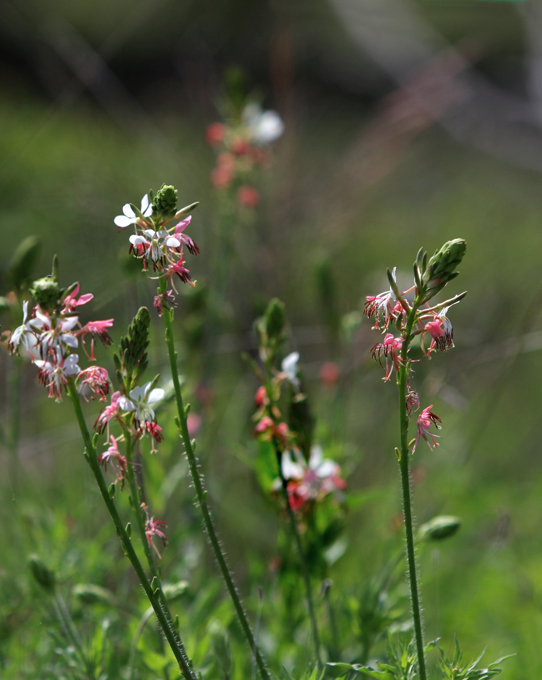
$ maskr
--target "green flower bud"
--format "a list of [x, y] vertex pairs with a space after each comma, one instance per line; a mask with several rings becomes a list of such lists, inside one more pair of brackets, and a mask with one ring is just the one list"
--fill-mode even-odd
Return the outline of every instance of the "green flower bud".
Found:
[[60, 288], [56, 279], [49, 277], [45, 277], [34, 281], [30, 289], [30, 293], [42, 309], [48, 311], [52, 311], [58, 309], [60, 305], [60, 298], [63, 291]]
[[32, 279], [34, 270], [38, 262], [41, 250], [41, 240], [35, 236], [29, 236], [20, 243], [11, 260], [8, 269], [7, 276], [9, 283], [15, 290], [20, 291], [30, 283]]
[[114, 604], [115, 600], [113, 593], [109, 590], [100, 586], [93, 584], [77, 584], [73, 589], [73, 595], [82, 603], [86, 605], [103, 604], [109, 605]]
[[29, 556], [29, 565], [33, 576], [37, 583], [47, 592], [52, 595], [55, 593], [56, 587], [56, 579], [54, 574], [41, 560], [37, 555], [33, 554]]
[[423, 274], [422, 283], [426, 285], [429, 291], [438, 287], [440, 289], [453, 278], [457, 275], [454, 271], [464, 257], [466, 250], [466, 243], [464, 239], [455, 239], [446, 243], [431, 257]]
[[453, 516], [437, 516], [420, 526], [418, 534], [419, 541], [439, 541], [451, 537], [459, 530], [461, 523], [460, 518]]
[[285, 322], [284, 309], [284, 303], [274, 297], [270, 302], [265, 313], [265, 328], [269, 340], [279, 341], [281, 337]]
[[177, 191], [173, 186], [164, 184], [154, 197], [152, 201], [153, 216], [168, 218], [175, 216], [177, 204]]

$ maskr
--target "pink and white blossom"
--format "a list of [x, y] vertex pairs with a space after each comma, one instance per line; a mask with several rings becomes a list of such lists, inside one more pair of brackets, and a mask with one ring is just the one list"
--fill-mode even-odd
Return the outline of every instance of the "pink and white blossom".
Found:
[[[135, 224], [142, 219], [137, 215], [135, 213], [130, 204], [125, 204], [123, 207], [123, 214], [115, 217], [113, 222], [120, 228], [125, 228], [132, 224]], [[146, 193], [141, 201], [141, 212], [145, 218], [151, 217], [152, 213], [152, 206], [150, 203], [148, 195]]]
[[150, 390], [151, 382], [149, 382], [145, 385], [136, 387], [129, 392], [129, 397], [121, 396], [118, 401], [120, 408], [128, 412], [134, 412], [135, 419], [141, 423], [155, 420], [155, 414], [150, 405], [156, 403], [162, 399], [165, 393], [163, 389], [157, 388]]
[[51, 360], [47, 361], [43, 360], [34, 360], [35, 365], [39, 368], [38, 379], [43, 385], [49, 388], [49, 397], [55, 397], [59, 402], [61, 400], [62, 390], [67, 384], [70, 376], [78, 374], [81, 370], [77, 363], [78, 359], [78, 355], [74, 354], [64, 357], [59, 352], [50, 356]]

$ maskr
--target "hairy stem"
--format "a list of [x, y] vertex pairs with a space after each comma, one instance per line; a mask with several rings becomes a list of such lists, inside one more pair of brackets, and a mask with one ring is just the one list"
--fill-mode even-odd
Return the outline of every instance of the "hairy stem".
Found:
[[[190, 437], [187, 424], [187, 417], [182, 396], [177, 365], [177, 356], [174, 347], [172, 324], [172, 312], [165, 307], [163, 313], [166, 341], [178, 413], [177, 424], [183, 443], [205, 528], [209, 537], [216, 559], [227, 589], [233, 603], [241, 628], [249, 646], [253, 651], [260, 674], [263, 680], [271, 680], [263, 658], [257, 645], [227, 564], [225, 556], [217, 536], [211, 514], [206, 501], [207, 492], [204, 488], [202, 476], [198, 468], [198, 464]], [[159, 291], [164, 292], [166, 283], [162, 280]]]
[[281, 458], [282, 454], [279, 445], [275, 439], [274, 444], [277, 459], [282, 491], [291, 527], [299, 557], [305, 589], [314, 645], [318, 668], [321, 671], [323, 667], [320, 650], [320, 642], [314, 606], [311, 581], [306, 557], [294, 512], [291, 507], [288, 494], [287, 483], [282, 471]]
[[67, 386], [69, 396], [73, 406], [85, 446], [85, 457], [95, 477], [103, 499], [114, 523], [123, 548], [137, 575], [150, 603], [153, 608], [164, 634], [186, 680], [196, 680], [196, 676], [191, 666], [183, 644], [178, 633], [167, 615], [161, 600], [162, 596], [160, 587], [153, 588], [135, 551], [128, 533], [124, 526], [112, 497], [111, 497], [100, 467], [98, 462], [96, 450], [86, 424], [82, 411], [79, 396], [72, 379], [70, 379]]
[[399, 464], [401, 477], [408, 571], [413, 619], [418, 659], [419, 674], [420, 680], [426, 680], [426, 673], [423, 638], [423, 628], [415, 554], [411, 492], [410, 482], [408, 434], [409, 420], [407, 409], [408, 372], [409, 370], [407, 354], [412, 335], [412, 329], [416, 318], [419, 302], [416, 300], [408, 316], [401, 353], [401, 359], [402, 363], [398, 372], [399, 407], [400, 427], [400, 457]]

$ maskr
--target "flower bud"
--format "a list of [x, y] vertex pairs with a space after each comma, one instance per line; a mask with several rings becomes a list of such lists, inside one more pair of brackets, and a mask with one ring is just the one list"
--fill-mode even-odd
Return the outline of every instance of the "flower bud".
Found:
[[285, 322], [284, 311], [284, 303], [274, 297], [270, 302], [265, 313], [265, 323], [267, 335], [270, 340], [279, 340], [281, 337]]
[[423, 274], [422, 283], [426, 285], [427, 289], [431, 291], [436, 288], [440, 290], [453, 278], [458, 275], [453, 273], [464, 257], [466, 250], [466, 243], [464, 239], [454, 239], [446, 243], [431, 257]]
[[439, 541], [451, 537], [457, 532], [461, 525], [461, 521], [458, 517], [452, 516], [437, 516], [420, 526], [418, 534], [419, 540], [426, 541]]
[[7, 277], [10, 284], [15, 290], [19, 291], [31, 281], [35, 267], [39, 259], [41, 248], [41, 240], [35, 236], [29, 236], [20, 243], [15, 252], [11, 260], [8, 268]]
[[43, 589], [51, 595], [55, 593], [56, 585], [56, 579], [54, 574], [42, 561], [37, 555], [33, 554], [29, 556], [29, 563], [30, 569], [35, 580]]
[[73, 595], [83, 604], [88, 605], [101, 604], [110, 605], [115, 603], [115, 599], [113, 593], [109, 590], [95, 584], [76, 584], [73, 589]]
[[152, 201], [153, 215], [155, 216], [167, 218], [175, 216], [177, 204], [177, 191], [173, 186], [164, 184], [154, 197]]
[[122, 364], [122, 373], [126, 376], [130, 376], [135, 372], [134, 379], [146, 369], [147, 365], [147, 356], [146, 351], [149, 344], [149, 337], [150, 315], [147, 307], [141, 307], [137, 313], [129, 327], [127, 336], [120, 339], [120, 352]]
[[30, 293], [34, 298], [39, 306], [46, 311], [51, 311], [55, 310], [59, 307], [61, 294], [62, 292], [56, 279], [51, 277], [44, 277], [35, 281], [30, 289]]

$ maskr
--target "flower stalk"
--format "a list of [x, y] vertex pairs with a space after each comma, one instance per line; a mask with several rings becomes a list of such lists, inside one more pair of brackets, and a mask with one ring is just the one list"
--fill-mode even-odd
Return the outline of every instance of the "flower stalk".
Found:
[[181, 639], [171, 620], [166, 600], [160, 585], [154, 577], [150, 582], [132, 544], [128, 529], [124, 525], [104, 479], [98, 460], [96, 448], [86, 424], [82, 411], [79, 396], [73, 378], [68, 378], [67, 391], [72, 404], [85, 446], [85, 457], [93, 473], [108, 511], [114, 523], [124, 551], [135, 571], [158, 620], [160, 626], [186, 680], [196, 680], [196, 676], [193, 670]]
[[[376, 344], [371, 351], [373, 357], [382, 364], [384, 358], [386, 371], [384, 380], [388, 382], [395, 370], [399, 399], [400, 446], [396, 451], [399, 462], [403, 503], [408, 581], [409, 581], [419, 680], [426, 680], [427, 674], [424, 653], [421, 601], [415, 554], [409, 459], [422, 437], [432, 449], [438, 445], [437, 436], [429, 430], [433, 426], [440, 430], [441, 419], [430, 410], [432, 406], [425, 407], [417, 418], [418, 433], [416, 439], [409, 442], [409, 424], [413, 417], [413, 411], [420, 408], [420, 397], [411, 387], [409, 378], [413, 361], [408, 354], [413, 340], [418, 336], [423, 354], [429, 357], [432, 351], [446, 351], [453, 347], [453, 327], [446, 315], [448, 309], [464, 297], [464, 293], [431, 307], [428, 302], [459, 274], [455, 270], [460, 263], [466, 251], [466, 242], [462, 239], [455, 239], [448, 242], [428, 260], [427, 254], [422, 248], [418, 253], [413, 268], [415, 285], [401, 293], [397, 284], [396, 270], [386, 272], [391, 289], [375, 296], [367, 296], [364, 313], [375, 321], [374, 329], [378, 329], [385, 333], [384, 341]], [[424, 338], [428, 333], [432, 338], [428, 351], [424, 347]]]
[[[211, 513], [207, 504], [207, 492], [204, 488], [204, 482], [199, 470], [195, 452], [195, 446], [190, 437], [187, 421], [188, 410], [184, 405], [177, 366], [177, 356], [174, 346], [172, 319], [172, 313], [168, 308], [164, 308], [163, 315], [165, 330], [165, 336], [177, 408], [178, 416], [175, 420], [182, 440], [197, 498], [205, 527], [227, 590], [230, 596], [242, 630], [249, 647], [253, 652], [258, 669], [263, 680], [270, 680], [266, 665], [255, 639], [228, 566], [215, 529]], [[166, 289], [166, 279], [160, 279], [159, 294], [163, 294]]]

